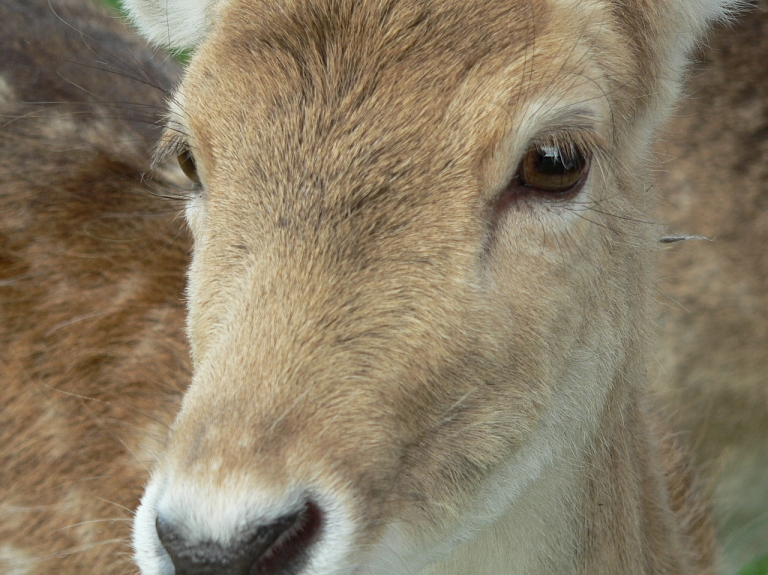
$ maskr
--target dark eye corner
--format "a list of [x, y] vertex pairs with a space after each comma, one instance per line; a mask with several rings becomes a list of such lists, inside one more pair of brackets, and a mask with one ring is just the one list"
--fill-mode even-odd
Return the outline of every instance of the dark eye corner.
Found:
[[195, 155], [194, 146], [189, 143], [188, 132], [180, 122], [170, 119], [166, 127], [154, 153], [153, 163], [158, 166], [172, 161], [175, 155], [176, 161], [184, 174], [192, 183], [194, 188], [200, 188], [202, 184]]
[[179, 165], [183, 172], [191, 182], [198, 186], [202, 184], [198, 173], [197, 166], [192, 150], [187, 145], [179, 148], [177, 155]]

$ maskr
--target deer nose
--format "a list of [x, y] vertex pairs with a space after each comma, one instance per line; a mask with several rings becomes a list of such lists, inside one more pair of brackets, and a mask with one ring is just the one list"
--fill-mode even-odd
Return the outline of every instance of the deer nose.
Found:
[[297, 566], [306, 559], [309, 546], [317, 538], [321, 525], [320, 509], [313, 503], [307, 503], [301, 511], [283, 516], [268, 524], [253, 525], [232, 543], [224, 545], [214, 541], [204, 541], [192, 543], [180, 535], [176, 525], [161, 516], [157, 516], [156, 529], [161, 543], [170, 557], [175, 569], [175, 575], [277, 575], [297, 570]]

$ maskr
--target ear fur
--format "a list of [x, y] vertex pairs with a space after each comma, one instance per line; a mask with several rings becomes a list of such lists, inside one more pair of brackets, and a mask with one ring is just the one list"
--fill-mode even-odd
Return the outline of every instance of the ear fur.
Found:
[[732, 18], [741, 10], [748, 6], [747, 0], [684, 0], [679, 3], [690, 11], [691, 17], [698, 18], [701, 27], [712, 21], [725, 20]]
[[124, 5], [131, 20], [145, 37], [154, 43], [173, 50], [181, 50], [194, 48], [204, 39], [214, 19], [217, 7], [224, 0], [125, 0]]
[[661, 97], [662, 106], [673, 104], [679, 96], [682, 78], [688, 65], [691, 52], [697, 45], [703, 41], [707, 31], [713, 23], [731, 20], [749, 5], [749, 0], [612, 0], [620, 4], [636, 1], [638, 9], [646, 11], [647, 21], [654, 22], [651, 27], [656, 29], [656, 36], [651, 49], [655, 53], [654, 60], [661, 63], [662, 68], [658, 71], [668, 91], [668, 99]]
[[678, 34], [683, 37], [688, 34], [688, 48], [698, 41], [712, 23], [720, 21], [727, 21], [732, 19], [741, 11], [749, 5], [748, 0], [673, 0], [672, 5], [677, 21], [684, 23], [678, 30]]

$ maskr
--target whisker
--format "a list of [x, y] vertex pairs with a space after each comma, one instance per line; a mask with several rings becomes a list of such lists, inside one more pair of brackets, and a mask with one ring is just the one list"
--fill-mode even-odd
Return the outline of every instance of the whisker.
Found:
[[131, 518], [120, 517], [118, 518], [109, 518], [97, 519], [85, 521], [80, 522], [53, 530], [52, 533], [68, 530], [74, 528], [85, 525], [105, 523], [110, 523], [119, 522], [128, 523], [133, 522]]

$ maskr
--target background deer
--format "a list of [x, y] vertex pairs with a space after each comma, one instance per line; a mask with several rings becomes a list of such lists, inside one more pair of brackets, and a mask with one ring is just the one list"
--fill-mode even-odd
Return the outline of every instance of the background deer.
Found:
[[[672, 437], [657, 425], [643, 398], [654, 314], [652, 272], [658, 237], [647, 169], [652, 138], [676, 97], [687, 53], [707, 22], [727, 7], [713, 3], [519, 3], [285, 2], [133, 6], [135, 18], [155, 40], [178, 47], [199, 46], [181, 88], [171, 98], [171, 113], [150, 195], [137, 183], [152, 144], [163, 93], [141, 83], [79, 66], [74, 77], [18, 66], [4, 77], [3, 132], [4, 324], [3, 498], [0, 559], [18, 573], [130, 572], [126, 522], [151, 468], [153, 472], [134, 523], [135, 558], [143, 574], [190, 573], [702, 573], [712, 569], [712, 535]], [[67, 23], [45, 48], [25, 49], [25, 38], [58, 22], [48, 7], [9, 2], [2, 48], [18, 59], [87, 54], [90, 37], [125, 62], [125, 45], [153, 80], [170, 85], [176, 70], [150, 64], [113, 23], [103, 23], [87, 4], [56, 4]], [[189, 378], [180, 297], [189, 242], [164, 195], [184, 200], [194, 245], [187, 292], [189, 333], [194, 369], [179, 412], [179, 400]], [[192, 184], [162, 160], [176, 156]], [[27, 102], [68, 102], [44, 109]]]
[[768, 3], [761, 1], [734, 26], [721, 27], [701, 53], [701, 64], [692, 70], [684, 99], [662, 135], [658, 157], [661, 162], [654, 187], [660, 192], [659, 220], [668, 222], [672, 231], [702, 236], [707, 240], [671, 244], [660, 259], [659, 290], [661, 336], [649, 367], [657, 404], [665, 406], [677, 429], [686, 430], [699, 470], [712, 490], [715, 515], [725, 546], [726, 572], [733, 573], [750, 557], [768, 554], [768, 345], [768, 209], [768, 75], [759, 55], [768, 53]]

